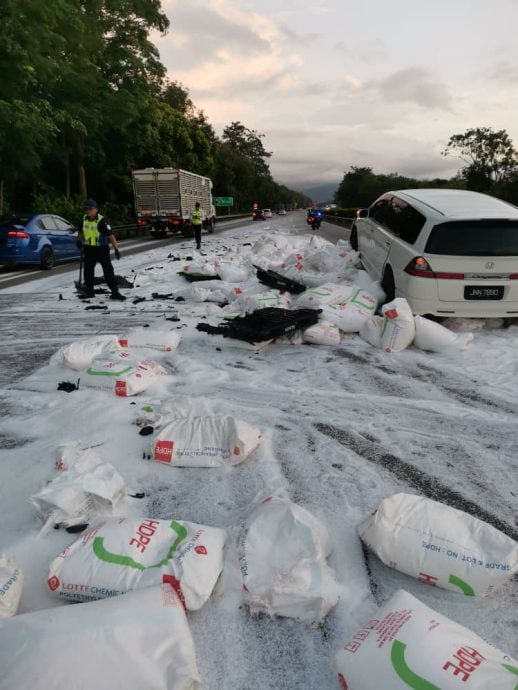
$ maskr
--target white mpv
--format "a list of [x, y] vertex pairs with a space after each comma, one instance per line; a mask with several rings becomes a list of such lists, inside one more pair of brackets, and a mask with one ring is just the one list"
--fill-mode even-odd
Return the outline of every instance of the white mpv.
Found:
[[353, 247], [359, 251], [363, 265], [372, 278], [380, 280], [389, 302], [395, 297], [405, 297], [415, 314], [440, 316], [483, 317], [518, 317], [518, 207], [488, 195], [464, 190], [438, 188], [400, 190], [383, 194], [367, 209], [362, 209], [353, 223], [350, 240]]

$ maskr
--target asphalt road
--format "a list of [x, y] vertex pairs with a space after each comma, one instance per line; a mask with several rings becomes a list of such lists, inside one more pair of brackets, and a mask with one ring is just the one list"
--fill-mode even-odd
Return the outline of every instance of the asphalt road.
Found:
[[[95, 311], [78, 310], [76, 301], [70, 303], [69, 308], [64, 310], [61, 303], [59, 313], [48, 310], [48, 295], [38, 293], [37, 283], [31, 292], [3, 293], [2, 288], [25, 285], [55, 275], [78, 272], [78, 262], [55, 266], [51, 272], [36, 268], [0, 269], [0, 357], [3, 365], [0, 369], [0, 386], [8, 385], [29, 374], [36, 368], [47, 362], [52, 353], [64, 344], [81, 337], [109, 332], [123, 332], [127, 327], [136, 325], [137, 312], [125, 310], [102, 313]], [[127, 256], [161, 248], [174, 247], [185, 240], [182, 236], [173, 236], [162, 241], [148, 237], [120, 242], [123, 255]], [[315, 233], [335, 243], [339, 239], [347, 239], [349, 232], [346, 228], [322, 222], [321, 228]], [[219, 231], [246, 226], [254, 222], [244, 219], [223, 221], [218, 224]]]

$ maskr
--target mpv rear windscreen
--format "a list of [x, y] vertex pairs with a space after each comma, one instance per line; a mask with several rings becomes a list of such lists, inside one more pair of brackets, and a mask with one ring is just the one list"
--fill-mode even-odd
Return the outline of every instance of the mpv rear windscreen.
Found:
[[425, 253], [443, 255], [474, 256], [518, 256], [518, 221], [494, 220], [483, 220], [481, 221], [461, 221], [442, 223], [433, 227], [425, 248]]

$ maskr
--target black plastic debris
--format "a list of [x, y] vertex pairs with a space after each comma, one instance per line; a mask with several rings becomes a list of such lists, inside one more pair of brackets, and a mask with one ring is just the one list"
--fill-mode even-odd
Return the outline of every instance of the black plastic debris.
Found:
[[317, 323], [321, 309], [308, 309], [288, 310], [271, 307], [257, 310], [242, 317], [237, 317], [217, 326], [204, 323], [197, 324], [197, 330], [211, 334], [218, 334], [252, 343], [256, 343], [274, 339], [282, 336], [291, 335], [300, 329], [304, 329]]
[[134, 304], [138, 304], [138, 303], [146, 301], [146, 298], [144, 297], [137, 297], [131, 302]]
[[285, 277], [278, 273], [270, 269], [266, 269], [266, 270], [254, 265], [257, 270], [257, 277], [260, 282], [270, 287], [289, 292], [293, 294], [300, 294], [306, 290], [305, 286], [297, 282]]
[[154, 433], [154, 427], [150, 426], [145, 426], [141, 428], [139, 432], [139, 435], [144, 436], [150, 435]]
[[58, 300], [60, 301], [64, 300], [62, 293], [59, 293], [59, 297]]
[[195, 273], [185, 272], [184, 271], [176, 273], [186, 278], [190, 282], [202, 281], [213, 280], [222, 280], [218, 275], [207, 275], [199, 273]]
[[63, 381], [58, 384], [57, 389], [59, 391], [72, 392], [79, 389], [80, 379], [78, 379], [76, 383], [71, 382], [67, 381]]
[[174, 299], [174, 293], [161, 294], [159, 293], [153, 292], [151, 297], [155, 300], [170, 300]]
[[83, 532], [88, 526], [88, 524], [79, 524], [75, 525], [72, 525], [65, 528], [67, 533], [73, 533], [71, 534]]
[[108, 308], [108, 306], [102, 305], [90, 305], [85, 308], [85, 310], [107, 310]]

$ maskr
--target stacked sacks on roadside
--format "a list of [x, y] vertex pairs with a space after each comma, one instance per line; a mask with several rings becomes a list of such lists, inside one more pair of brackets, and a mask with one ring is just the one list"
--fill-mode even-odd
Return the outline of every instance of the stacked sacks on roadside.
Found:
[[518, 673], [518, 662], [491, 646], [473, 632], [431, 609], [404, 590], [399, 590], [384, 606], [375, 612], [335, 656], [339, 687], [343, 690], [366, 690], [377, 688], [385, 690], [400, 690], [406, 687], [425, 690], [458, 690], [463, 687], [472, 690], [515, 690]]
[[235, 547], [234, 566], [239, 569], [238, 579], [241, 584], [243, 598], [251, 613], [265, 613], [271, 616], [289, 617], [311, 622], [319, 622], [335, 606], [343, 592], [326, 560], [331, 550], [329, 535], [323, 524], [308, 511], [284, 498], [270, 497], [260, 503], [252, 512], [245, 525], [237, 534]]
[[414, 316], [406, 298], [397, 298], [381, 306], [382, 316], [372, 315], [364, 321], [359, 331], [360, 337], [373, 346], [382, 349], [388, 353], [394, 353], [401, 352], [412, 344], [422, 350], [441, 352], [448, 349], [465, 349], [473, 339], [472, 333], [464, 333], [456, 334], [439, 324], [420, 316]]
[[340, 340], [340, 331], [347, 333], [359, 332], [362, 326], [374, 312], [377, 306], [377, 299], [366, 291], [352, 284], [325, 284], [318, 287], [308, 289], [297, 298], [295, 302], [296, 308], [321, 308], [322, 312], [318, 324], [305, 330], [304, 339], [308, 342], [323, 344], [338, 344]]
[[290, 294], [286, 292], [282, 293], [278, 290], [266, 290], [261, 292], [253, 294], [243, 294], [236, 299], [232, 305], [233, 308], [237, 306], [243, 313], [251, 313], [259, 309], [274, 307], [274, 308], [289, 309], [293, 306], [293, 300]]

